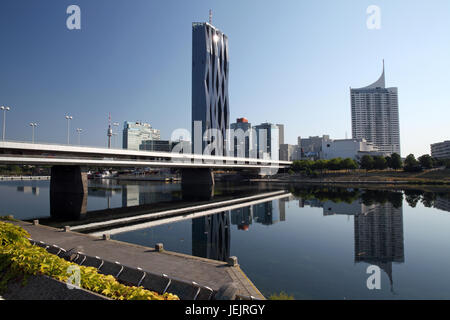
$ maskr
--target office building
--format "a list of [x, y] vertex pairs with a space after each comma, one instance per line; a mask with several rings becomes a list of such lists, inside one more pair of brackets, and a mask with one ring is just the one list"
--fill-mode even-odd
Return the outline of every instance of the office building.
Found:
[[398, 91], [396, 87], [386, 88], [385, 81], [384, 61], [383, 63], [383, 72], [379, 79], [371, 85], [362, 88], [354, 89], [350, 88], [351, 98], [352, 134], [352, 139], [365, 139], [369, 142], [373, 143], [381, 151], [388, 154], [396, 153], [400, 154], [400, 140], [399, 123], [398, 100]]
[[433, 158], [442, 159], [450, 159], [450, 139], [445, 141], [433, 144], [431, 144], [431, 155]]
[[233, 150], [232, 155], [236, 157], [244, 157], [249, 158], [252, 149], [256, 147], [255, 136], [251, 125], [246, 118], [238, 118], [235, 123], [230, 124], [231, 133], [232, 135], [230, 143], [231, 145], [231, 149]]
[[[203, 153], [205, 147], [213, 141], [217, 142], [217, 149], [210, 154], [225, 155], [224, 149], [227, 145], [226, 138], [226, 132], [229, 127], [229, 109], [228, 86], [229, 67], [228, 48], [228, 37], [209, 23], [193, 23], [192, 28], [192, 140], [193, 153]], [[221, 137], [214, 138], [208, 129], [217, 129]], [[201, 129], [196, 129], [195, 122], [201, 121]], [[201, 138], [206, 133], [206, 142]]]
[[282, 124], [276, 124], [277, 128], [278, 126], [279, 132], [279, 145], [285, 144], [284, 139], [284, 125]]
[[258, 158], [262, 159], [265, 157], [275, 160], [279, 160], [279, 126], [269, 123], [263, 123], [255, 127], [256, 131], [256, 138], [257, 144], [256, 142], [258, 153]]
[[126, 121], [124, 124], [123, 135], [123, 148], [133, 150], [140, 150], [140, 146], [144, 140], [160, 140], [160, 131], [156, 129], [153, 129], [151, 125], [147, 123], [137, 121], [133, 122]]

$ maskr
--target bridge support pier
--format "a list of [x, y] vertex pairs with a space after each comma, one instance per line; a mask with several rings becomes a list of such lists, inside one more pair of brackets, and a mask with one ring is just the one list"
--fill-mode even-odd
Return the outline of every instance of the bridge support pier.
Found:
[[181, 168], [181, 174], [182, 196], [184, 200], [209, 200], [213, 198], [214, 194], [214, 175], [212, 169], [204, 168]]
[[80, 216], [86, 213], [87, 203], [88, 186], [87, 173], [80, 166], [72, 165], [56, 165], [51, 168], [50, 191], [50, 213], [53, 218], [60, 218], [65, 219], [69, 218], [79, 220]]
[[215, 184], [214, 179], [214, 173], [213, 175], [212, 169], [204, 168], [185, 168], [181, 169], [181, 174], [182, 184], [189, 185], [213, 185]]

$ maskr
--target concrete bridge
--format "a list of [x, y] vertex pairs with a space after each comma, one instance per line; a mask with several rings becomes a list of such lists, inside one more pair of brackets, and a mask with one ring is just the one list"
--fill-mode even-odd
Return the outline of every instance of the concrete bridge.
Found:
[[290, 166], [292, 162], [267, 159], [245, 158], [179, 153], [129, 150], [65, 145], [28, 143], [11, 141], [1, 141], [0, 146], [0, 164], [13, 164], [46, 165], [52, 166], [51, 173], [51, 192], [87, 193], [87, 177], [86, 168], [90, 166], [103, 167], [136, 167], [177, 168], [181, 170], [182, 184], [209, 185], [214, 185], [213, 169], [222, 169], [238, 170], [258, 174], [262, 172], [269, 175], [276, 173], [278, 169]]

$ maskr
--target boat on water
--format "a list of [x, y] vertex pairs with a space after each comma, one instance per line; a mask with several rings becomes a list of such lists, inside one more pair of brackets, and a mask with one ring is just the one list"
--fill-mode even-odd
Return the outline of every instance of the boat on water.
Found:
[[107, 170], [103, 170], [105, 171], [89, 172], [88, 173], [88, 178], [91, 179], [104, 179], [114, 177], [114, 173]]
[[170, 182], [179, 181], [182, 179], [177, 174], [170, 172], [170, 170], [161, 169], [157, 170], [136, 170], [132, 172], [119, 174], [115, 177], [119, 180], [126, 180], [147, 181], [161, 181]]

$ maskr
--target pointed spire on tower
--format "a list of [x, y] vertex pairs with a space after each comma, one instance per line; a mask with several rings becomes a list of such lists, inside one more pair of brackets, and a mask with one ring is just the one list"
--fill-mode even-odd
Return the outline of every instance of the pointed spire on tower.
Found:
[[383, 66], [382, 73], [378, 80], [371, 84], [371, 85], [361, 88], [357, 89], [371, 89], [380, 88], [384, 88], [386, 87], [385, 82], [385, 69], [384, 58], [383, 61]]

